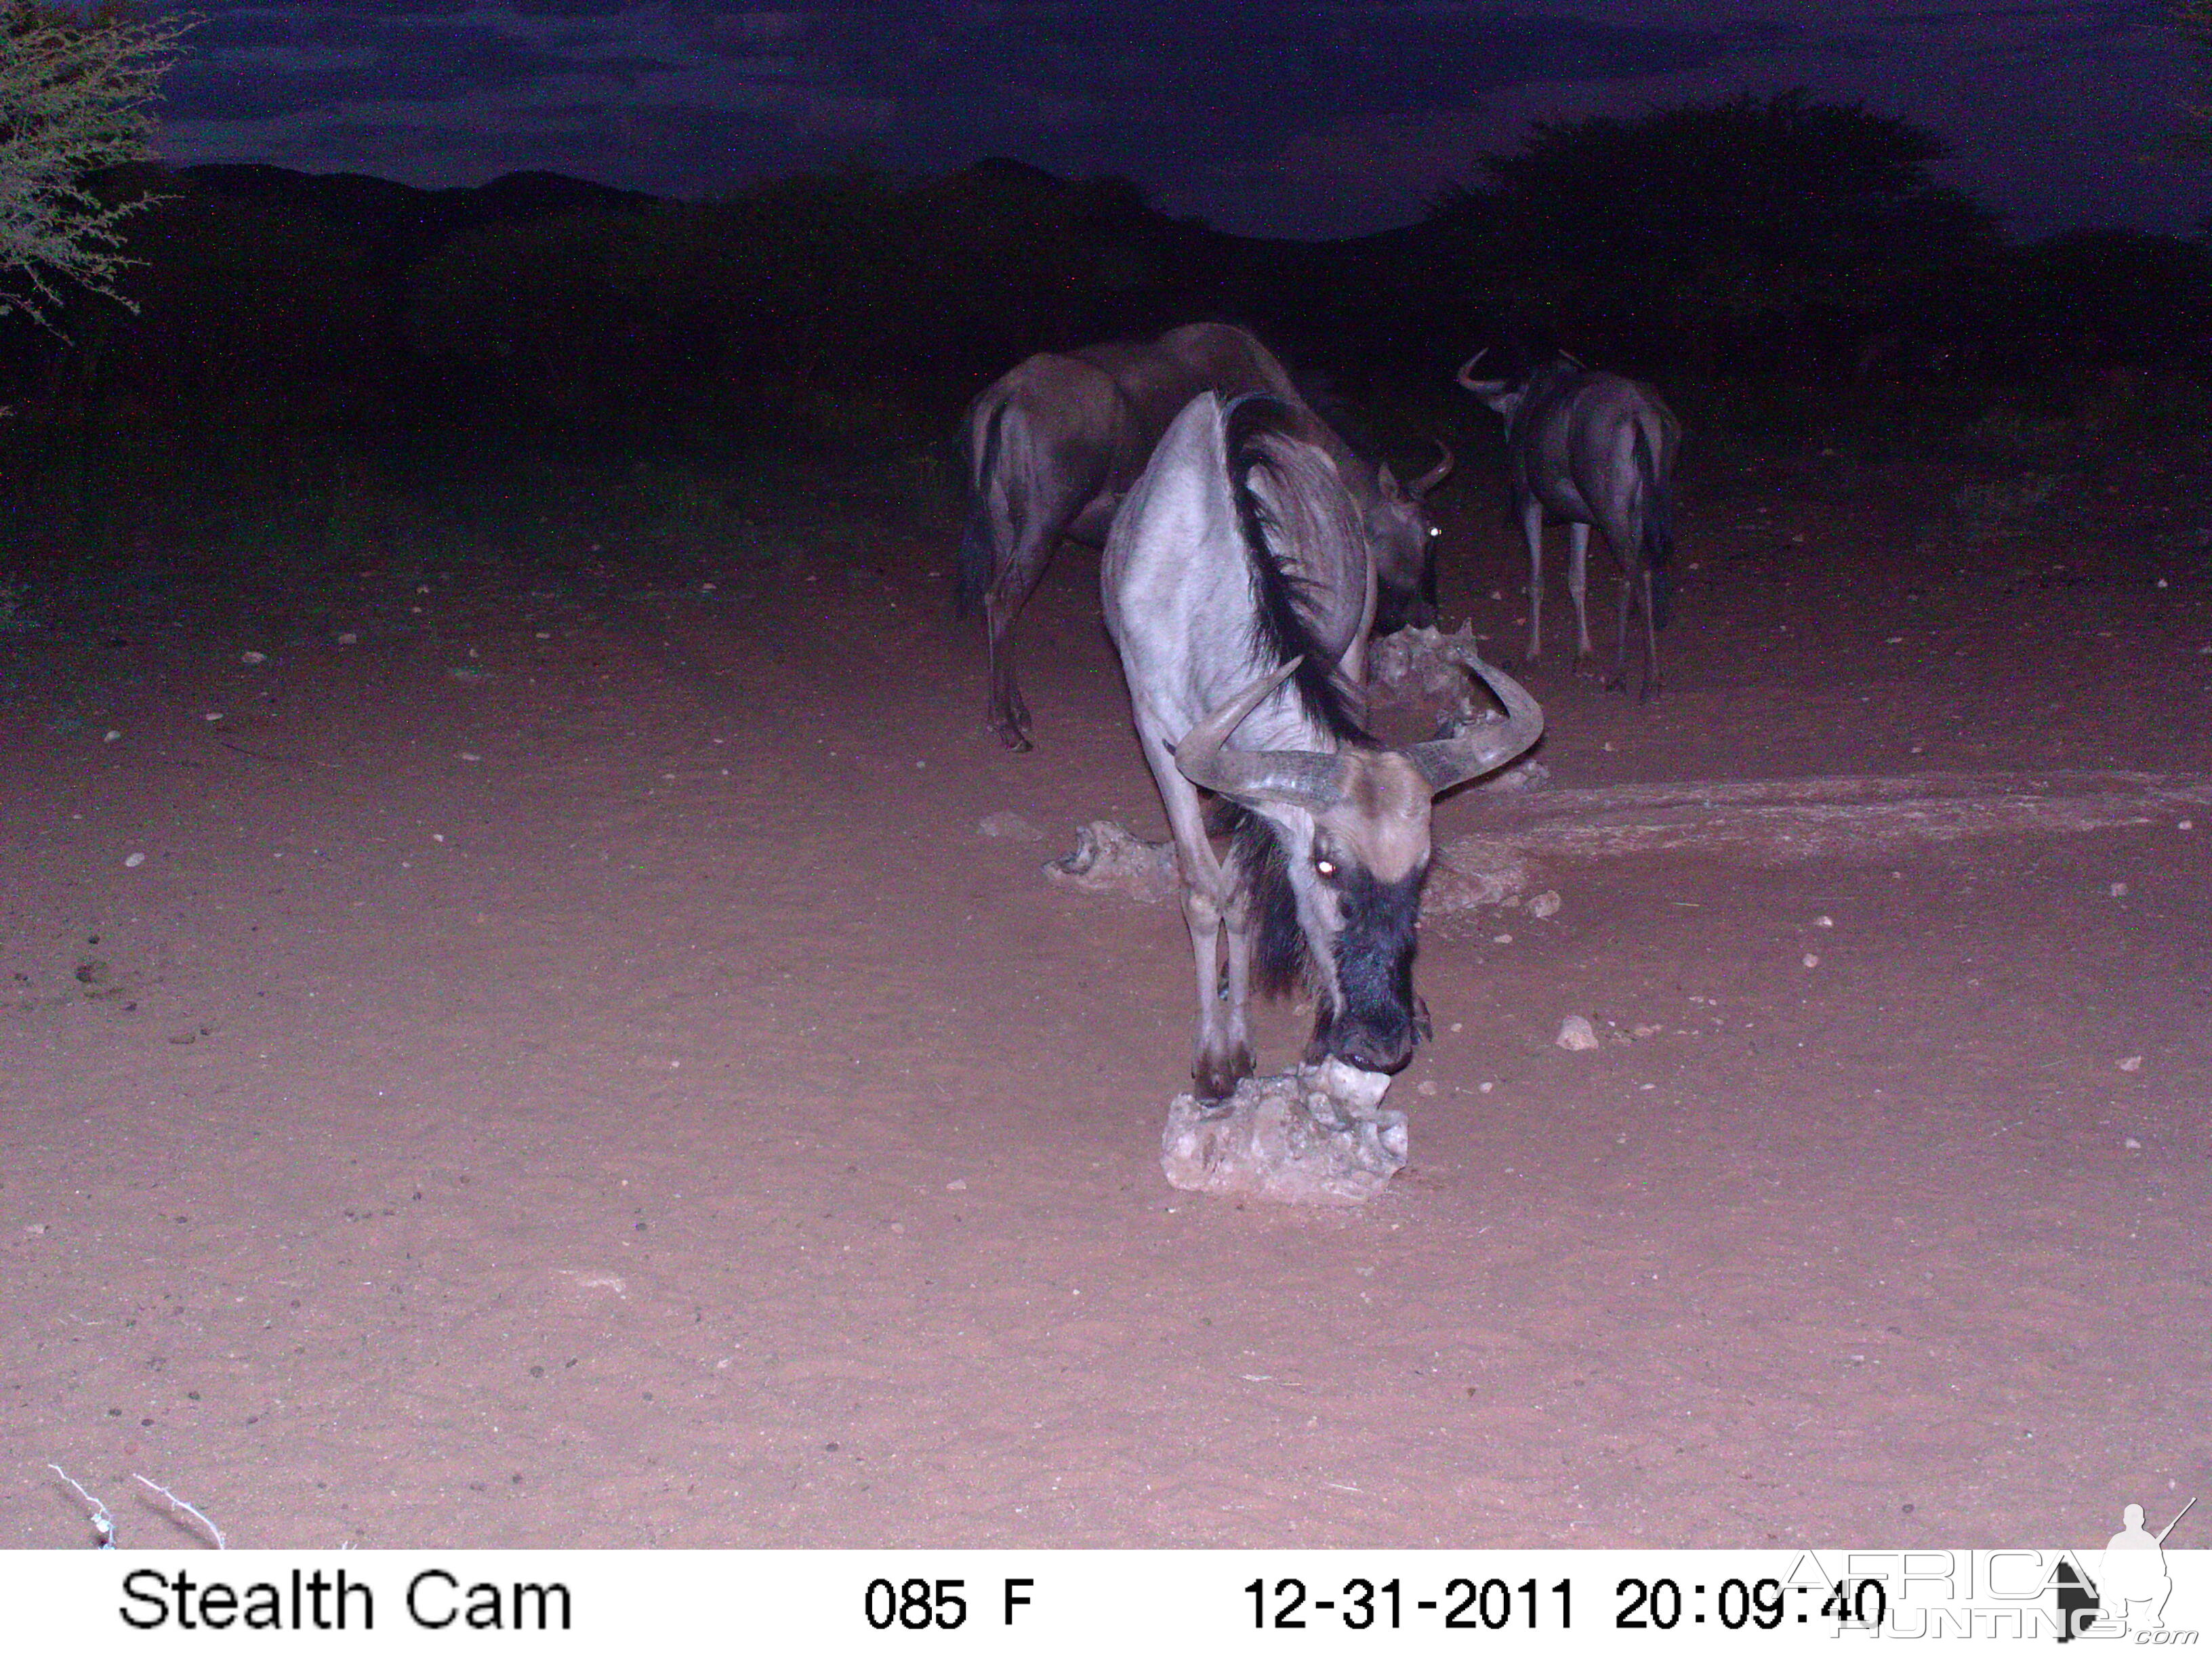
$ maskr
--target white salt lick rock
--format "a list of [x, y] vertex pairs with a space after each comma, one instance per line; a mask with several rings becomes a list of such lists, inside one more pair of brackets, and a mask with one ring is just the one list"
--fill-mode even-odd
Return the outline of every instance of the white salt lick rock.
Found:
[[1170, 1183], [1180, 1189], [1228, 1196], [1252, 1195], [1289, 1203], [1340, 1205], [1361, 1203], [1380, 1192], [1408, 1159], [1409, 1144], [1405, 1115], [1380, 1106], [1391, 1079], [1332, 1060], [1269, 1078], [1243, 1079], [1229, 1101], [1206, 1107], [1188, 1093], [1172, 1102], [1162, 1142], [1162, 1168]]

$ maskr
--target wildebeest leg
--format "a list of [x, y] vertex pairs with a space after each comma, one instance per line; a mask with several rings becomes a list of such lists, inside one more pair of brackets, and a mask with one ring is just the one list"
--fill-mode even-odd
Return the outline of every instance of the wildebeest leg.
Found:
[[1540, 504], [1532, 500], [1522, 504], [1522, 526], [1528, 552], [1530, 574], [1528, 589], [1529, 612], [1529, 639], [1526, 659], [1531, 666], [1541, 661], [1541, 610], [1543, 602], [1542, 551], [1543, 509]]
[[1659, 690], [1652, 570], [1641, 556], [1641, 524], [1632, 520], [1616, 544], [1632, 550], [1624, 556], [1625, 574], [1620, 594], [1618, 641], [1614, 671], [1607, 688], [1626, 690], [1632, 616], [1640, 607], [1643, 616], [1643, 660], [1638, 700], [1649, 702]]
[[1007, 747], [1020, 751], [1030, 750], [1030, 715], [1018, 684], [1012, 638], [1014, 622], [1041, 577], [1058, 538], [1058, 526], [1048, 525], [1042, 534], [1027, 531], [1016, 538], [1004, 568], [999, 571], [983, 600], [990, 685], [986, 714], [990, 725]]
[[[1252, 1075], [1256, 1065], [1245, 1026], [1249, 946], [1244, 937], [1245, 911], [1237, 872], [1224, 870], [1207, 839], [1198, 792], [1176, 769], [1164, 745], [1154, 738], [1147, 742], [1147, 753], [1168, 813], [1183, 882], [1183, 909], [1193, 946], [1200, 1013], [1193, 1073], [1197, 1097], [1209, 1103], [1228, 1098], [1240, 1079]], [[1231, 924], [1226, 982], [1220, 977], [1219, 935], [1224, 920]]]
[[1639, 691], [1639, 701], [1647, 702], [1656, 696], [1661, 690], [1660, 673], [1657, 658], [1656, 608], [1654, 602], [1655, 574], [1648, 564], [1639, 564], [1638, 577], [1640, 605], [1644, 615], [1645, 653], [1644, 673]]
[[[1225, 892], [1223, 872], [1208, 849], [1205, 858], [1212, 866], [1212, 887], [1204, 886], [1208, 872], [1185, 861], [1184, 915], [1192, 941], [1200, 1003], [1200, 1018], [1192, 1073], [1198, 1098], [1211, 1103], [1232, 1095], [1239, 1079], [1252, 1075], [1256, 1066], [1246, 1026], [1247, 944], [1243, 935], [1243, 906], [1237, 896]], [[1229, 969], [1224, 981], [1220, 974], [1218, 947], [1224, 923], [1228, 924]]]
[[1222, 905], [1222, 918], [1225, 931], [1225, 972], [1219, 991], [1224, 1030], [1231, 1059], [1231, 1090], [1235, 1077], [1252, 1075], [1256, 1061], [1250, 1042], [1247, 1021], [1251, 941], [1249, 929], [1250, 926], [1249, 885], [1240, 877], [1226, 884], [1229, 890]]
[[1579, 665], [1594, 653], [1589, 628], [1586, 601], [1587, 555], [1591, 527], [1587, 523], [1571, 522], [1567, 526], [1569, 545], [1567, 582], [1575, 611], [1577, 631], [1576, 662]]

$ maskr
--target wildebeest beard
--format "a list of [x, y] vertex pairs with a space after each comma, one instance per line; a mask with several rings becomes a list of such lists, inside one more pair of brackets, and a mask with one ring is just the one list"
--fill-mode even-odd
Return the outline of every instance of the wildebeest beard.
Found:
[[1316, 978], [1310, 970], [1308, 940], [1299, 921], [1283, 847], [1273, 825], [1261, 815], [1224, 796], [1212, 802], [1211, 830], [1232, 841], [1232, 855], [1243, 871], [1249, 895], [1252, 986], [1264, 994], [1280, 996], [1292, 994]]

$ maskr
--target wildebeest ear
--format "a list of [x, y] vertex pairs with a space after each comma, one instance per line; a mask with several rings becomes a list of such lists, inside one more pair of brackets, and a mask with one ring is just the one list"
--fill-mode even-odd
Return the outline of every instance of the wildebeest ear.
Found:
[[1405, 491], [1388, 463], [1382, 463], [1377, 466], [1377, 480], [1382, 495], [1387, 499], [1395, 501], [1407, 500]]

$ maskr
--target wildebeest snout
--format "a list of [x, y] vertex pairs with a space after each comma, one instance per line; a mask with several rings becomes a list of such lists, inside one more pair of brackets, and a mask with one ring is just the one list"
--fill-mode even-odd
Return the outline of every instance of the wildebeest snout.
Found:
[[1393, 1074], [1403, 1069], [1412, 1058], [1418, 1040], [1411, 1018], [1385, 1019], [1340, 1018], [1334, 1024], [1326, 1045], [1328, 1054], [1364, 1071]]
[[1437, 626], [1439, 611], [1434, 602], [1418, 590], [1407, 591], [1385, 586], [1379, 590], [1374, 633], [1379, 636], [1407, 628], [1428, 628]]

